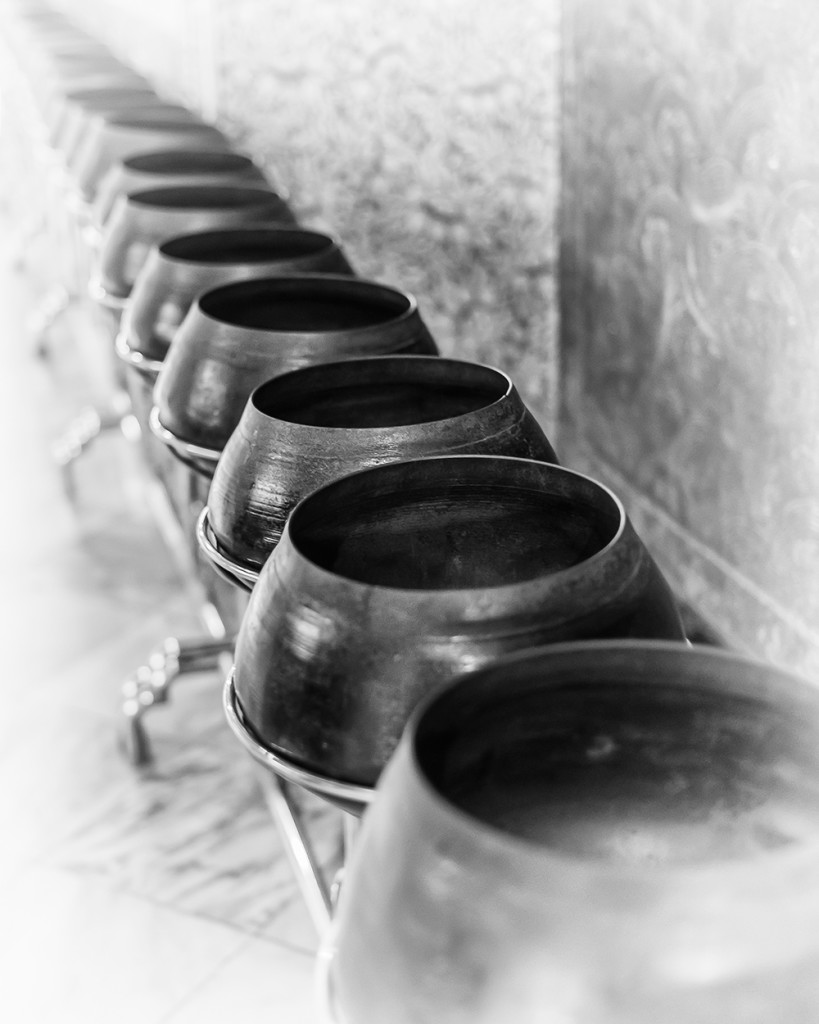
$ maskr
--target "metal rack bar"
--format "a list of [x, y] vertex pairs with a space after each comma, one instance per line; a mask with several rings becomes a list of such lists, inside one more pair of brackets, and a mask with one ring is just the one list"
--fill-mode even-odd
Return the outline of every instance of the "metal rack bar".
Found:
[[256, 771], [265, 801], [278, 830], [312, 920], [320, 937], [324, 935], [330, 924], [332, 912], [332, 904], [329, 887], [325, 880], [305, 823], [289, 789], [289, 784], [261, 766], [257, 766]]

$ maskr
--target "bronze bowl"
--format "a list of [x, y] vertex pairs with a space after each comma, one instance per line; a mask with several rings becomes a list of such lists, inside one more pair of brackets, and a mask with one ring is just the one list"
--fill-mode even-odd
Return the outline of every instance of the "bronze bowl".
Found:
[[138, 153], [172, 149], [230, 149], [230, 145], [224, 135], [214, 126], [195, 121], [192, 116], [168, 122], [152, 121], [148, 118], [133, 118], [125, 113], [109, 119], [97, 118], [90, 126], [72, 160], [70, 169], [80, 193], [85, 201], [93, 203], [100, 182], [110, 167], [121, 160]]
[[400, 353], [437, 354], [437, 349], [412, 296], [393, 287], [349, 276], [309, 274], [237, 282], [211, 290], [196, 299], [174, 339], [156, 383], [151, 428], [179, 454], [193, 450], [193, 464], [211, 474], [255, 387], [274, 376], [299, 367], [356, 356]]
[[56, 148], [65, 148], [67, 139], [77, 133], [79, 124], [83, 124], [100, 112], [109, 112], [112, 117], [116, 111], [124, 112], [131, 108], [140, 108], [152, 103], [162, 103], [161, 98], [147, 82], [133, 83], [127, 80], [97, 87], [73, 87], [54, 97], [46, 117], [49, 143]]
[[96, 93], [99, 97], [108, 92], [116, 104], [116, 97], [127, 92], [134, 93], [134, 106], [148, 101], [157, 95], [146, 78], [127, 68], [108, 70], [87, 71], [71, 75], [50, 83], [40, 101], [42, 115], [44, 139], [52, 146], [56, 146], [59, 140], [63, 153], [62, 142], [70, 124], [72, 135], [76, 132], [76, 122], [85, 123], [85, 114], [80, 112], [76, 97], [80, 94]]
[[269, 187], [270, 183], [261, 170], [249, 156], [224, 150], [169, 150], [133, 155], [111, 167], [100, 183], [93, 207], [93, 217], [97, 224], [104, 225], [111, 213], [115, 203], [120, 196], [153, 188], [177, 185], [197, 185], [244, 184], [261, 187]]
[[349, 274], [353, 272], [337, 240], [323, 233], [295, 227], [244, 227], [201, 232], [173, 237], [152, 248], [134, 285], [117, 348], [122, 358], [154, 380], [158, 373], [173, 338], [197, 296], [220, 285], [236, 281], [303, 272]]
[[36, 72], [36, 80], [32, 84], [36, 94], [40, 100], [42, 112], [47, 112], [55, 101], [68, 91], [79, 88], [103, 88], [121, 83], [140, 83], [147, 86], [147, 79], [133, 68], [123, 63], [107, 52], [91, 49], [51, 56], [38, 62], [39, 66]]
[[309, 270], [313, 272], [353, 273], [337, 241], [324, 234], [297, 227], [226, 229], [176, 237], [152, 248], [134, 286], [115, 344], [117, 354], [132, 371], [125, 376], [134, 411], [142, 431], [142, 440], [149, 463], [160, 472], [173, 456], [149, 429], [150, 411], [153, 405], [153, 389], [172, 338], [198, 295], [223, 283]]
[[99, 254], [98, 271], [92, 285], [92, 293], [103, 302], [107, 299], [124, 304], [153, 247], [178, 235], [224, 227], [253, 224], [294, 224], [294, 216], [283, 199], [266, 186], [237, 185], [183, 185], [138, 191], [120, 197], [103, 231]]
[[678, 611], [668, 586], [613, 493], [593, 479], [558, 466], [526, 459], [480, 455], [454, 455], [383, 465], [356, 473], [317, 489], [297, 506], [253, 590], [236, 647], [235, 686], [238, 706], [249, 731], [264, 748], [322, 777], [372, 787], [393, 751], [411, 710], [428, 691], [454, 676], [521, 649], [564, 640], [607, 637], [684, 638]]
[[249, 589], [255, 584], [262, 566], [280, 538], [289, 514], [301, 498], [320, 486], [352, 472], [385, 463], [451, 453], [509, 455], [557, 463], [556, 454], [510, 380], [501, 370], [475, 363], [425, 356], [399, 355], [347, 360], [299, 369], [267, 381], [253, 392], [216, 468], [199, 529], [200, 544], [213, 563], [229, 580]]
[[345, 872], [334, 923], [324, 949], [330, 1016], [336, 1023], [539, 1024], [547, 1020], [585, 1024], [770, 1024], [774, 1021], [814, 1021], [819, 1007], [819, 691], [813, 684], [769, 665], [710, 648], [630, 641], [557, 645], [497, 662], [436, 691], [417, 709], [381, 782]]
[[68, 103], [54, 130], [54, 141], [62, 156], [66, 169], [71, 173], [79, 158], [79, 154], [89, 136], [98, 129], [98, 125], [125, 117], [137, 119], [150, 118], [152, 123], [180, 122], [202, 124], [198, 118], [185, 108], [175, 104], [169, 104], [146, 87], [138, 88], [121, 86], [114, 90], [83, 90], [83, 92], [103, 94], [102, 98]]

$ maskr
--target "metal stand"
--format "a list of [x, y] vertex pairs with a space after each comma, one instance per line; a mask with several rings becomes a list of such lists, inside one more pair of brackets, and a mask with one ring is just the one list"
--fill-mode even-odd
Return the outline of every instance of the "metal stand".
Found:
[[89, 406], [79, 413], [52, 448], [52, 456], [61, 473], [64, 488], [69, 500], [73, 501], [76, 497], [76, 480], [74, 471], [76, 462], [93, 441], [103, 433], [120, 429], [127, 438], [132, 439], [135, 424], [129, 416], [130, 402], [126, 394], [119, 392], [113, 397], [111, 411], [103, 415], [96, 407]]
[[[129, 676], [122, 687], [122, 745], [130, 761], [136, 766], [146, 765], [153, 757], [143, 718], [149, 709], [168, 702], [172, 686], [182, 675], [218, 669], [229, 670], [235, 639], [216, 605], [200, 590], [196, 599], [206, 636], [191, 639], [167, 638], [153, 651], [145, 663]], [[158, 480], [146, 480], [146, 491], [156, 523], [170, 552], [177, 561], [183, 577], [202, 586], [196, 576], [195, 567], [183, 523], [174, 509], [166, 488]], [[194, 496], [189, 493], [188, 500], [191, 504]], [[224, 665], [221, 660], [228, 656]]]
[[[132, 413], [130, 395], [114, 381], [110, 383], [113, 391], [109, 409], [103, 412], [92, 406], [82, 410], [53, 447], [53, 457], [61, 472], [66, 493], [70, 500], [74, 500], [76, 493], [75, 464], [95, 439], [105, 432], [118, 429], [130, 440], [137, 440], [141, 431]], [[89, 286], [89, 294], [102, 311], [111, 319], [112, 330], [118, 324], [127, 300], [108, 295], [95, 279]], [[68, 308], [75, 300], [70, 291], [63, 288], [65, 298], [60, 311]], [[41, 332], [39, 345], [42, 349], [43, 341]]]
[[174, 637], [166, 638], [157, 650], [150, 655], [147, 664], [139, 668], [122, 686], [124, 722], [122, 740], [128, 759], [137, 767], [152, 761], [150, 742], [142, 719], [150, 708], [168, 701], [171, 684], [182, 674], [218, 669], [222, 655], [233, 653], [234, 637], [221, 636], [184, 642]]
[[49, 360], [50, 354], [47, 343], [48, 334], [62, 316], [69, 310], [76, 300], [76, 296], [72, 295], [64, 285], [56, 284], [50, 289], [41, 300], [37, 309], [28, 317], [27, 330], [32, 339], [35, 355], [42, 360]]
[[319, 936], [323, 935], [330, 924], [336, 888], [327, 884], [305, 823], [289, 789], [289, 783], [257, 766], [257, 776], [264, 798], [278, 831], [308, 910]]
[[209, 520], [209, 509], [206, 504], [196, 522], [196, 536], [200, 547], [215, 569], [224, 580], [241, 589], [248, 591], [252, 590], [259, 577], [260, 571], [242, 564], [230, 558], [220, 550]]
[[28, 251], [31, 245], [47, 228], [47, 220], [44, 210], [40, 210], [23, 224], [13, 244], [10, 260], [11, 269], [18, 272], [24, 270], [28, 260]]
[[[74, 193], [70, 180], [57, 154], [47, 149], [44, 161], [47, 166], [45, 212], [40, 229], [45, 231], [62, 264], [61, 281], [51, 286], [29, 318], [27, 327], [33, 341], [35, 353], [40, 359], [48, 359], [50, 355], [47, 344], [48, 334], [63, 315], [83, 299], [87, 274], [93, 250], [90, 234], [87, 245], [84, 240], [90, 213]], [[29, 237], [33, 241], [39, 231]]]
[[[288, 855], [306, 904], [320, 937], [327, 931], [343, 880], [344, 867], [354, 845], [361, 817], [375, 794], [372, 788], [341, 782], [315, 774], [262, 747], [252, 736], [245, 725], [236, 699], [231, 671], [224, 686], [223, 705], [229, 726], [256, 763], [265, 799]], [[327, 800], [341, 811], [343, 846], [342, 867], [329, 882], [325, 879], [309, 833], [293, 794], [300, 787]]]

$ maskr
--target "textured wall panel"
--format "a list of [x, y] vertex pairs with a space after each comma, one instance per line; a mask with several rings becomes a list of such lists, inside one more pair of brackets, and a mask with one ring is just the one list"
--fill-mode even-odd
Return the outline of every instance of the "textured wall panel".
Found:
[[498, 5], [461, 0], [229, 0], [171, 0], [134, 5], [124, 0], [62, 0], [62, 5], [166, 88], [216, 116], [240, 146], [264, 163], [286, 187], [303, 222], [338, 234], [361, 272], [413, 291], [444, 353], [491, 362], [509, 372], [546, 429], [553, 432], [557, 417], [556, 210], [558, 196], [559, 74], [559, 0], [510, 0]]
[[571, 6], [564, 131], [564, 192], [561, 279], [568, 421], [592, 469], [608, 474], [635, 505], [635, 512], [686, 593], [737, 642], [794, 664], [819, 666], [819, 415], [819, 5], [805, 0], [577, 0]]
[[338, 234], [359, 271], [415, 292], [423, 314], [444, 352], [491, 362], [510, 372], [548, 430], [556, 411], [555, 212], [557, 196], [558, 42], [557, 0], [513, 0], [496, 6], [464, 0], [356, 0], [295, 3], [280, 0], [217, 2], [218, 98], [222, 119], [247, 149], [278, 170], [303, 221]]

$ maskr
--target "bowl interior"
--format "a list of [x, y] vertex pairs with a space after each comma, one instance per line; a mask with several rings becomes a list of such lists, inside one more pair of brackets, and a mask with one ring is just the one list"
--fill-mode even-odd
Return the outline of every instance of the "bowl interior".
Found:
[[73, 106], [91, 112], [98, 110], [113, 110], [117, 107], [142, 106], [148, 103], [152, 98], [156, 98], [157, 105], [161, 102], [154, 91], [148, 87], [142, 88], [126, 88], [108, 88], [76, 90], [66, 96], [67, 102]]
[[[621, 523], [621, 509], [608, 493], [581, 476], [575, 489], [556, 481], [557, 467], [540, 467], [529, 474], [517, 473], [518, 460], [468, 459], [435, 459], [380, 467], [331, 484], [308, 497], [294, 512], [289, 524], [292, 544], [309, 560], [328, 571], [368, 585], [415, 590], [452, 590], [513, 585], [553, 574], [579, 564], [601, 551], [614, 537]], [[502, 463], [501, 472], [492, 472], [491, 462]]]
[[132, 113], [124, 113], [105, 119], [105, 124], [112, 129], [119, 129], [174, 134], [188, 133], [199, 134], [206, 130], [212, 131], [216, 134], [215, 130], [193, 119], [193, 115], [187, 118], [180, 117], [174, 120], [163, 119], [160, 115], [154, 118], [148, 111], [143, 115], [138, 116]]
[[560, 853], [612, 862], [666, 864], [735, 862], [786, 846], [819, 839], [818, 743], [816, 726], [806, 728], [787, 700], [772, 700], [763, 687], [720, 685], [720, 660], [710, 667], [710, 679], [686, 671], [684, 659], [697, 657], [681, 647], [678, 652], [629, 666], [616, 658], [607, 666], [605, 649], [568, 670], [545, 657], [508, 671], [499, 670], [454, 687], [428, 706], [418, 722], [414, 748], [421, 773], [444, 799], [486, 824]]
[[435, 422], [477, 411], [497, 402], [508, 393], [508, 380], [500, 373], [484, 366], [441, 359], [407, 356], [348, 361], [311, 367], [271, 380], [254, 392], [251, 400], [257, 411], [272, 418], [306, 426], [351, 429], [369, 429]]
[[200, 308], [207, 315], [217, 320], [248, 329], [282, 332], [307, 333], [331, 332], [371, 327], [390, 322], [410, 310], [410, 300], [401, 293], [376, 286], [368, 288], [359, 282], [341, 283], [324, 278], [320, 280], [268, 280], [231, 285], [211, 291], [200, 298]]
[[252, 229], [244, 230], [203, 232], [174, 238], [159, 246], [161, 253], [168, 258], [196, 263], [221, 264], [268, 262], [297, 258], [317, 254], [333, 245], [329, 237], [313, 232], [283, 229], [275, 230]]
[[132, 193], [128, 197], [128, 202], [134, 206], [151, 207], [161, 209], [239, 209], [256, 207], [280, 202], [279, 197], [270, 191], [260, 188], [249, 188], [221, 186], [183, 186], [149, 189]]
[[124, 167], [136, 172], [174, 175], [195, 172], [223, 172], [227, 173], [244, 170], [253, 166], [249, 158], [241, 154], [222, 152], [172, 150], [133, 155], [123, 161]]

